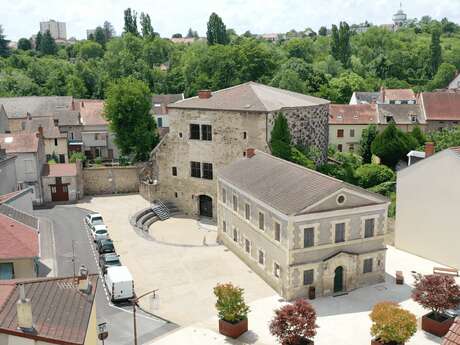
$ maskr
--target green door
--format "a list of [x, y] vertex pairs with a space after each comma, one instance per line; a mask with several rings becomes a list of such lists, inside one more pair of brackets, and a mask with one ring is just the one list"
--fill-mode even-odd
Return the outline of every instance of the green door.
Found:
[[343, 268], [344, 267], [340, 266], [335, 269], [334, 282], [334, 293], [342, 292], [343, 290]]

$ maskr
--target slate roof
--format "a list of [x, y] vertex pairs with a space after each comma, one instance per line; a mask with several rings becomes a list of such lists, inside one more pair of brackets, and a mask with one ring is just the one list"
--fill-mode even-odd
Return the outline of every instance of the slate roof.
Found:
[[39, 247], [38, 232], [34, 229], [28, 226], [2, 214], [0, 214], [0, 259], [31, 258], [39, 257]]
[[360, 103], [366, 103], [370, 104], [375, 103], [378, 101], [380, 94], [379, 92], [355, 92], [355, 96], [359, 104]]
[[347, 104], [330, 104], [330, 111], [329, 124], [361, 124], [365, 125], [378, 123], [378, 118], [375, 104], [356, 104], [351, 105]]
[[25, 124], [25, 131], [35, 133], [37, 132], [40, 125], [43, 129], [43, 134], [44, 138], [48, 139], [61, 138], [67, 138], [66, 134], [60, 132], [59, 127], [55, 126], [53, 117], [37, 117], [26, 121]]
[[426, 122], [423, 115], [423, 112], [419, 104], [380, 104], [377, 106], [379, 118], [379, 122], [382, 124], [387, 124], [386, 117], [391, 116], [396, 124], [414, 124], [411, 120], [411, 116], [414, 115], [418, 118], [416, 123], [421, 124], [425, 124]]
[[82, 125], [107, 125], [108, 122], [103, 115], [104, 104], [104, 100], [84, 99], [76, 99], [74, 105], [75, 103], [75, 109], [77, 109], [80, 113]]
[[0, 215], [3, 215], [15, 220], [16, 221], [24, 224], [34, 229], [38, 230], [38, 219], [32, 215], [29, 214], [8, 205], [4, 204], [0, 204]]
[[441, 345], [460, 345], [460, 317], [456, 317], [455, 321], [454, 322], [451, 326], [447, 334], [444, 336], [443, 341]]
[[448, 92], [422, 92], [421, 97], [425, 111], [426, 119], [429, 120], [440, 120], [438, 121], [447, 120], [460, 121], [460, 93]]
[[[167, 112], [167, 105], [184, 99], [184, 98], [183, 94], [161, 94], [159, 95], [153, 95], [152, 98], [152, 113], [158, 115], [166, 114]], [[160, 106], [155, 106], [156, 104], [160, 104]]]
[[47, 177], [72, 177], [77, 175], [77, 168], [75, 163], [59, 163], [55, 164], [45, 164], [43, 165], [43, 169], [42, 176]]
[[221, 169], [218, 173], [219, 177], [238, 188], [243, 190], [257, 199], [287, 215], [295, 215], [333, 193], [345, 187], [349, 189], [356, 190], [360, 193], [382, 201], [377, 203], [384, 203], [389, 202], [386, 198], [358, 187], [350, 185], [342, 181], [315, 171], [270, 155], [261, 151], [257, 151], [253, 157], [240, 159]]
[[27, 113], [31, 113], [32, 117], [37, 116], [53, 116], [54, 114], [63, 110], [72, 110], [72, 96], [27, 96], [25, 97], [4, 97], [0, 98], [0, 102], [4, 107], [7, 114], [8, 118], [23, 118], [27, 117]]
[[12, 134], [11, 133], [7, 134], [0, 134], [0, 146], [5, 149], [7, 154], [24, 153], [34, 153], [38, 151], [38, 146], [39, 140], [37, 137], [36, 133], [16, 133]]
[[205, 99], [201, 99], [197, 96], [185, 99], [168, 105], [168, 108], [193, 109], [220, 110], [248, 112], [269, 112], [278, 111], [284, 108], [290, 108], [314, 106], [324, 104], [329, 104], [330, 102], [323, 99], [260, 84], [253, 82], [248, 82], [232, 87], [212, 92], [212, 97]]
[[[87, 294], [79, 290], [74, 278], [39, 278], [28, 280], [15, 281], [12, 290], [10, 281], [0, 285], [0, 297], [7, 295], [6, 299], [0, 307], [0, 333], [6, 333], [21, 337], [26, 337], [45, 342], [68, 345], [73, 344], [82, 345], [85, 340], [95, 296], [98, 280], [98, 275], [90, 275], [91, 291]], [[24, 284], [26, 298], [30, 299], [35, 332], [26, 332], [17, 328], [17, 311], [16, 304], [19, 298], [19, 284]], [[5, 289], [5, 285], [11, 286]]]

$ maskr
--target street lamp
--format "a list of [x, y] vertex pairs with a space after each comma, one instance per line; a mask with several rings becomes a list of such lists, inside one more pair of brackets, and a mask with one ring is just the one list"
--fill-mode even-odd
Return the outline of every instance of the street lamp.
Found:
[[159, 289], [155, 289], [138, 296], [140, 297], [135, 297], [129, 300], [132, 304], [133, 308], [133, 318], [134, 338], [134, 345], [138, 345], [137, 340], [137, 333], [136, 314], [136, 306], [139, 300], [144, 297], [148, 295], [153, 294], [153, 298], [155, 298], [155, 295], [158, 290]]

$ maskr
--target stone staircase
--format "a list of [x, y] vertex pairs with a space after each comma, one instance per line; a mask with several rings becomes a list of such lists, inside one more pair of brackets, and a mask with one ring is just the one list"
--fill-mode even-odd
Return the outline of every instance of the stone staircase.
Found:
[[164, 203], [159, 200], [156, 200], [152, 206], [152, 211], [157, 215], [160, 220], [165, 220], [169, 218], [170, 218], [170, 214], [169, 210]]
[[179, 209], [171, 202], [166, 202], [164, 203], [159, 200], [155, 200], [153, 204], [149, 207], [141, 210], [136, 213], [130, 220], [131, 225], [135, 226], [135, 227], [144, 231], [148, 231], [149, 227], [156, 221], [169, 219], [171, 215], [179, 214]]

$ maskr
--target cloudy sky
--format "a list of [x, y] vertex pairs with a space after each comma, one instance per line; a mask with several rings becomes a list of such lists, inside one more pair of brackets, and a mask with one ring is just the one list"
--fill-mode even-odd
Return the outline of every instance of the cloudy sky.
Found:
[[[39, 22], [50, 19], [67, 22], [67, 36], [81, 38], [86, 37], [86, 29], [93, 28], [107, 20], [114, 25], [118, 34], [122, 31], [124, 8], [131, 7], [139, 13], [143, 11], [150, 14], [155, 31], [159, 32], [164, 37], [169, 37], [175, 32], [185, 33], [190, 26], [204, 36], [206, 29], [206, 23], [210, 13], [215, 12], [221, 16], [228, 28], [234, 28], [239, 34], [249, 29], [253, 33], [287, 32], [291, 29], [301, 30], [310, 27], [316, 30], [323, 25], [329, 26], [334, 23], [345, 20], [349, 23], [359, 23], [367, 20], [375, 24], [391, 23], [392, 14], [399, 8], [400, 0], [169, 0], [163, 1], [143, 0], [0, 0], [0, 22], [9, 40], [16, 40], [21, 37], [29, 37], [39, 30]], [[409, 18], [419, 18], [425, 14], [438, 19], [445, 17], [460, 24], [460, 0], [405, 0], [402, 5]]]

